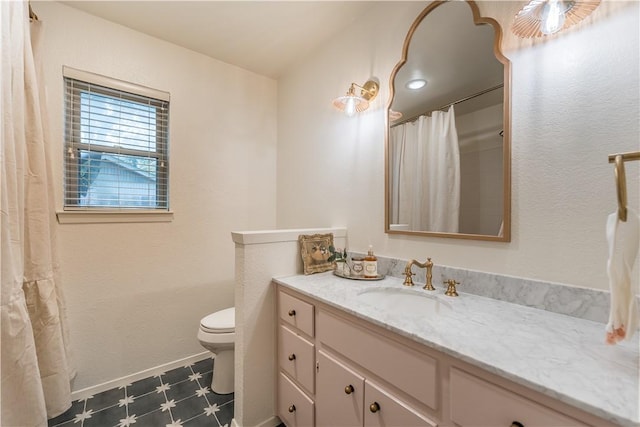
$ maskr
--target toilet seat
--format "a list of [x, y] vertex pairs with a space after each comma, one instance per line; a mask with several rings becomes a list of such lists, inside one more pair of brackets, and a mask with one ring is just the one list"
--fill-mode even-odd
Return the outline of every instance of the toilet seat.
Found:
[[235, 332], [235, 307], [231, 307], [211, 314], [201, 319], [200, 328], [205, 332], [215, 334], [226, 334]]

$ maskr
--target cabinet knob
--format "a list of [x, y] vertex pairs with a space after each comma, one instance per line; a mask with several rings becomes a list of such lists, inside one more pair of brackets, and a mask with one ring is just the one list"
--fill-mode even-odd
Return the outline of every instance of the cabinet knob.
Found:
[[511, 427], [523, 427], [525, 426], [521, 423], [517, 421], [513, 421], [511, 425]]
[[348, 395], [354, 392], [354, 387], [350, 384], [351, 385], [347, 385], [344, 390], [347, 395]]
[[295, 354], [291, 354], [288, 356], [288, 360], [291, 361], [292, 361], [296, 359], [296, 355]]
[[375, 402], [371, 404], [369, 408], [370, 412], [375, 413], [379, 411], [380, 409], [380, 405], [376, 402]]
[[291, 318], [292, 317], [296, 315], [296, 311], [294, 309], [290, 309], [292, 310], [289, 310], [288, 314]]
[[296, 411], [296, 409], [295, 405], [291, 405], [290, 407], [289, 405], [288, 412], [291, 413], [292, 413]]

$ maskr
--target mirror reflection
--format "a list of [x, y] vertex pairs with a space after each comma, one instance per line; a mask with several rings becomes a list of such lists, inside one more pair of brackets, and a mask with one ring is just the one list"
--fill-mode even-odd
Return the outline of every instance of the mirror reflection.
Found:
[[388, 110], [386, 231], [390, 233], [417, 234], [485, 240], [510, 241], [509, 63], [499, 52], [500, 27], [495, 21], [480, 16], [475, 2], [435, 2], [425, 9], [409, 31], [403, 51], [403, 56], [391, 76], [392, 101]]

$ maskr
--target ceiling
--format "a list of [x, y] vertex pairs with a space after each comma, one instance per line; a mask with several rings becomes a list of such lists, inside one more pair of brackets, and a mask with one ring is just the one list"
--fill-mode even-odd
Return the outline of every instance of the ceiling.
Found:
[[[163, 0], [119, 1], [70, 0], [61, 2], [77, 9], [267, 77], [278, 79], [289, 67], [309, 56], [324, 43], [337, 35], [349, 25], [385, 1], [274, 1], [232, 0], [168, 1]], [[408, 62], [399, 70], [395, 80], [396, 93], [392, 109], [402, 112], [405, 118], [431, 110], [502, 82], [502, 67], [493, 54], [493, 29], [488, 25], [474, 26], [471, 10], [464, 2], [451, 2], [444, 7], [438, 7], [423, 21], [413, 36]], [[470, 102], [461, 104], [457, 108], [459, 115], [465, 109], [473, 110], [502, 101], [502, 93], [498, 91]], [[406, 91], [404, 82], [417, 77], [426, 78], [430, 83], [420, 91]]]
[[300, 58], [305, 58], [315, 49], [345, 28], [368, 10], [376, 2], [362, 1], [61, 1], [66, 5], [144, 33], [262, 75], [276, 79]]

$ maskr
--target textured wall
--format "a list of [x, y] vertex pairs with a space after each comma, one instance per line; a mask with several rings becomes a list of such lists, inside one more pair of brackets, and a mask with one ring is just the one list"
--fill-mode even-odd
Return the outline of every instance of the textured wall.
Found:
[[202, 352], [195, 335], [202, 316], [234, 304], [234, 246], [229, 233], [234, 229], [258, 229], [274, 227], [275, 221], [275, 199], [276, 103], [276, 82], [271, 80], [83, 13], [56, 2], [42, 2], [33, 5], [45, 27], [45, 64], [55, 153], [60, 153], [54, 164], [58, 193], [58, 208], [62, 206], [63, 102], [62, 64], [170, 92], [171, 96], [170, 125], [170, 203], [175, 219], [169, 223], [103, 224], [67, 224], [58, 226], [62, 282], [67, 298], [72, 343], [78, 368], [74, 391]]
[[233, 238], [236, 243], [236, 282], [235, 286], [236, 306], [235, 383], [234, 420], [238, 426], [256, 426], [267, 427], [277, 425], [275, 392], [277, 381], [276, 344], [277, 315], [275, 309], [276, 297], [271, 278], [303, 273], [298, 237], [301, 234], [319, 234], [332, 233], [334, 237], [334, 246], [341, 248], [346, 246], [346, 229], [332, 229], [304, 229], [263, 232], [248, 232], [234, 233]]
[[[278, 227], [321, 226], [348, 226], [350, 249], [364, 251], [370, 243], [381, 254], [404, 258], [432, 258], [439, 264], [603, 289], [607, 289], [605, 223], [607, 215], [617, 208], [612, 166], [606, 162], [609, 153], [639, 150], [640, 87], [639, 4], [635, 2], [604, 2], [589, 20], [553, 37], [535, 42], [521, 40], [509, 34], [510, 23], [522, 2], [479, 2], [483, 13], [503, 23], [505, 53], [512, 62], [512, 213], [512, 242], [500, 243], [390, 235], [384, 234], [384, 112], [389, 96], [389, 76], [399, 58], [407, 30], [425, 3], [379, 3], [349, 31], [342, 33], [278, 81]], [[353, 119], [332, 111], [330, 100], [344, 92], [352, 81], [362, 83], [372, 76], [381, 80], [381, 92], [368, 111]], [[638, 209], [639, 162], [627, 164], [630, 205]]]

